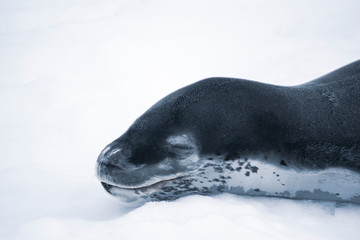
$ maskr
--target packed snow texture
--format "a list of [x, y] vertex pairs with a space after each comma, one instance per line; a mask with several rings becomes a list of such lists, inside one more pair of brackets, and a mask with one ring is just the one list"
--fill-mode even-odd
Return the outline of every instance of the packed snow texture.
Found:
[[110, 142], [122, 134], [132, 122], [154, 103], [172, 91], [206, 77], [222, 76], [243, 78], [284, 85], [292, 85], [305, 82], [358, 59], [360, 55], [360, 1], [350, 1], [242, 0], [62, 0], [1, 0], [0, 5], [0, 183], [0, 239], [240, 239], [360, 239], [360, 205], [237, 196], [225, 194], [212, 197], [191, 196], [172, 202], [151, 202], [133, 210], [125, 206], [104, 191], [95, 175], [95, 162], [100, 151]]

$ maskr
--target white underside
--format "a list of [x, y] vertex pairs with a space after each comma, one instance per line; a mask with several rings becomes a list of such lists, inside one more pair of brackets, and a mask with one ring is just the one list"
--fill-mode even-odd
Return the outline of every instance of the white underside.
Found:
[[[288, 197], [296, 197], [302, 191], [313, 193], [319, 190], [330, 194], [334, 194], [340, 197], [344, 200], [349, 200], [354, 197], [360, 196], [360, 174], [343, 168], [330, 168], [323, 170], [299, 170], [287, 167], [278, 166], [258, 160], [250, 160], [246, 162], [258, 168], [256, 173], [250, 172], [249, 176], [245, 176], [246, 169], [242, 169], [242, 172], [232, 171], [226, 171], [223, 175], [232, 177], [226, 180], [226, 184], [231, 188], [243, 188], [244, 192], [247, 192], [254, 189], [258, 189], [262, 192], [266, 192], [267, 194], [276, 196], [276, 193], [281, 193], [288, 192]], [[205, 174], [210, 177], [220, 175], [213, 170], [213, 169], [209, 168]], [[235, 168], [239, 166], [238, 162], [234, 161], [231, 166]], [[207, 183], [208, 187], [212, 187], [212, 183]]]
[[[176, 184], [172, 184], [172, 180], [182, 177], [197, 179], [189, 186], [200, 189], [207, 188], [211, 191], [220, 186], [224, 187], [224, 192], [229, 192], [237, 194], [268, 196], [304, 199], [311, 199], [334, 200], [354, 202], [359, 201], [360, 195], [360, 174], [343, 168], [330, 168], [323, 170], [302, 170], [264, 162], [265, 161], [252, 159], [247, 161], [238, 159], [233, 161], [213, 160], [199, 160], [198, 169], [187, 173], [188, 174], [181, 173], [169, 176], [154, 176], [148, 181], [141, 185], [136, 189], [131, 187], [121, 186], [111, 188], [109, 192], [119, 197], [126, 202], [132, 202], [147, 198], [153, 193], [158, 192], [163, 186], [172, 186], [176, 188]], [[214, 164], [224, 170], [220, 173], [212, 166], [206, 167], [201, 175], [199, 169], [209, 163]], [[232, 169], [243, 167], [240, 171], [232, 171], [225, 167], [225, 164], [231, 164]], [[257, 171], [252, 171], [244, 167], [249, 164], [253, 167], [257, 167]], [[220, 178], [225, 177], [226, 184], [212, 180]], [[359, 199], [354, 201], [354, 197]]]

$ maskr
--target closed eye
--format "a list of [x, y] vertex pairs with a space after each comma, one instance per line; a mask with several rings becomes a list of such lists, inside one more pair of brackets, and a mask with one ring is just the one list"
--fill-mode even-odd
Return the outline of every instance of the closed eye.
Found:
[[185, 144], [167, 144], [162, 150], [167, 156], [172, 158], [174, 157], [180, 159], [186, 158], [187, 157], [195, 152], [194, 146], [189, 145]]
[[197, 152], [197, 147], [195, 143], [193, 138], [186, 134], [181, 135], [173, 136], [167, 138], [166, 150], [168, 153], [176, 155], [176, 157], [185, 158]]
[[189, 150], [193, 149], [193, 146], [189, 145], [181, 144], [175, 144], [170, 146], [173, 148], [183, 150]]

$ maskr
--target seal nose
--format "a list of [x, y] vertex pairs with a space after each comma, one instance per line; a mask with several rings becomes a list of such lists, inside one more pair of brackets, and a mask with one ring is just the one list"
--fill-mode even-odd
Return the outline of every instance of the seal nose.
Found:
[[101, 152], [98, 158], [98, 163], [105, 163], [111, 161], [116, 162], [116, 160], [124, 159], [127, 156], [124, 156], [123, 146], [119, 143], [115, 141], [105, 147]]
[[113, 147], [109, 145], [109, 146], [106, 147], [100, 154], [97, 161], [99, 165], [117, 165], [121, 162], [127, 161], [126, 160], [126, 159], [122, 152], [122, 149], [118, 147]]
[[112, 160], [122, 159], [123, 158], [122, 149], [120, 148], [114, 148], [106, 147], [101, 153], [99, 157], [100, 162], [106, 162]]
[[97, 170], [99, 175], [102, 175], [103, 172], [107, 172], [109, 171], [118, 173], [125, 172], [131, 170], [135, 168], [135, 165], [129, 162], [130, 152], [129, 150], [125, 150], [124, 146], [120, 144], [115, 142], [110, 144], [104, 148], [104, 149], [100, 154], [97, 160], [97, 165], [98, 163]]

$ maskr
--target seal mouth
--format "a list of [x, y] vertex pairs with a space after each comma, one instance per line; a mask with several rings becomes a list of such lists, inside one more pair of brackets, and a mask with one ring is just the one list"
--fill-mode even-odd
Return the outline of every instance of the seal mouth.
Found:
[[105, 190], [111, 194], [113, 194], [111, 190], [112, 189], [124, 190], [129, 191], [145, 191], [149, 189], [161, 188], [163, 186], [167, 183], [169, 182], [183, 178], [187, 177], [185, 176], [179, 176], [173, 178], [159, 181], [145, 186], [134, 187], [120, 186], [111, 184], [101, 181], [102, 186], [106, 189]]

